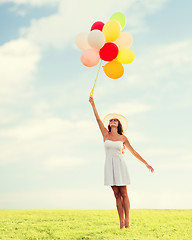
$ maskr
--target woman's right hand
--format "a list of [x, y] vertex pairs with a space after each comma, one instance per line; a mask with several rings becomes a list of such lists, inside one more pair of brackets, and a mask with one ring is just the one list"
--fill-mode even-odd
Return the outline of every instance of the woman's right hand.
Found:
[[94, 104], [94, 100], [92, 96], [89, 97], [89, 101], [93, 107]]
[[148, 164], [146, 164], [146, 166], [153, 174], [154, 170], [155, 169], [151, 168], [153, 167]]

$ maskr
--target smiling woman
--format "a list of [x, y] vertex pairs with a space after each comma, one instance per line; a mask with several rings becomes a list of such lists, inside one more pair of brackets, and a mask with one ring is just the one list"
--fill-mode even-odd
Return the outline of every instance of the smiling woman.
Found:
[[[192, 19], [192, 1], [172, 1], [168, 0], [142, 1], [113, 0], [109, 1], [71, 0], [0, 0], [0, 137], [0, 180], [3, 184], [0, 188], [0, 206], [4, 209], [35, 208], [86, 209], [113, 209], [116, 203], [111, 186], [105, 187], [103, 183], [104, 177], [105, 146], [123, 148], [122, 143], [113, 141], [122, 141], [125, 134], [135, 147], [156, 170], [156, 174], [151, 174], [146, 166], [138, 161], [139, 155], [124, 143], [125, 151], [124, 156], [131, 182], [127, 187], [132, 210], [130, 221], [139, 234], [144, 216], [139, 215], [140, 221], [135, 221], [134, 208], [164, 208], [192, 208], [192, 194], [187, 183], [192, 182], [192, 162], [190, 133], [192, 118], [191, 110], [192, 36], [188, 26]], [[99, 20], [105, 23], [116, 9], [127, 14], [127, 30], [137, 38], [132, 47], [137, 50], [135, 62], [126, 69], [122, 80], [111, 80], [101, 71], [101, 80], [96, 87], [95, 92], [104, 113], [118, 112], [128, 118], [128, 130], [123, 134], [107, 138], [105, 143], [98, 127], [101, 122], [94, 119], [88, 96], [98, 69], [98, 66], [87, 71], [81, 66], [74, 39], [78, 31], [89, 31], [92, 23]], [[116, 225], [112, 218], [106, 224], [106, 236], [110, 227]], [[142, 230], [152, 229], [153, 225], [148, 225], [149, 218], [147, 218]], [[91, 215], [88, 225], [94, 229], [94, 222]], [[97, 227], [102, 227], [102, 218]], [[109, 121], [105, 127], [108, 132]], [[99, 148], [99, 136], [102, 144]], [[79, 228], [79, 239], [82, 233]], [[137, 240], [143, 236], [135, 236]], [[168, 219], [162, 219], [162, 224]], [[157, 229], [163, 226], [157, 224]], [[172, 224], [171, 231], [175, 232]]]
[[120, 228], [127, 227], [125, 228], [130, 228], [129, 214], [130, 210], [130, 203], [129, 198], [127, 192], [127, 185], [130, 184], [130, 179], [128, 171], [125, 160], [122, 154], [123, 144], [124, 144], [132, 154], [145, 164], [148, 169], [152, 172], [155, 170], [132, 148], [126, 136], [123, 134], [126, 130], [128, 126], [127, 119], [123, 116], [119, 114], [113, 113], [106, 115], [102, 123], [98, 113], [92, 96], [90, 96], [89, 101], [91, 103], [95, 116], [103, 137], [105, 147], [106, 159], [105, 157], [104, 176], [104, 185], [111, 186], [112, 190], [113, 190], [116, 201], [117, 210], [119, 215], [120, 224]]

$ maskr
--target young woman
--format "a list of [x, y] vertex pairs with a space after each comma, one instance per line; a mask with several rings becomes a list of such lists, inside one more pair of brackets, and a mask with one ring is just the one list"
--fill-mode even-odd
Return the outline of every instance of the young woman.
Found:
[[130, 203], [127, 192], [127, 187], [126, 185], [130, 184], [130, 180], [129, 175], [125, 161], [122, 154], [124, 154], [123, 149], [125, 145], [129, 151], [137, 158], [146, 165], [147, 168], [152, 172], [155, 170], [136, 152], [130, 144], [126, 136], [122, 134], [127, 130], [128, 124], [127, 119], [123, 116], [119, 114], [112, 113], [105, 116], [105, 117], [102, 123], [98, 113], [92, 96], [90, 96], [89, 101], [92, 105], [93, 111], [102, 134], [105, 147], [106, 159], [105, 157], [104, 176], [104, 185], [110, 186], [113, 190], [116, 201], [116, 205], [119, 216], [120, 224], [120, 228], [124, 227], [128, 228], [130, 227], [129, 216], [130, 207]]

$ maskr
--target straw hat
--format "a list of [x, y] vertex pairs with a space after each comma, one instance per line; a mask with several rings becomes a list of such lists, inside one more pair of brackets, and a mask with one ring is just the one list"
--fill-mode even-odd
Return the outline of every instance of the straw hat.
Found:
[[124, 132], [126, 131], [128, 126], [128, 122], [127, 120], [123, 115], [114, 113], [111, 113], [107, 114], [104, 118], [103, 122], [104, 126], [108, 129], [109, 121], [111, 119], [117, 118], [121, 123], [123, 128], [123, 132]]

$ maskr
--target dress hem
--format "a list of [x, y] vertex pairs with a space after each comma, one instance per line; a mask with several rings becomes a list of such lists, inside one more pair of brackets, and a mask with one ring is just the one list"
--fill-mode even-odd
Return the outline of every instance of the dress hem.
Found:
[[103, 184], [106, 186], [121, 186], [130, 185], [132, 183], [128, 183], [124, 184]]

